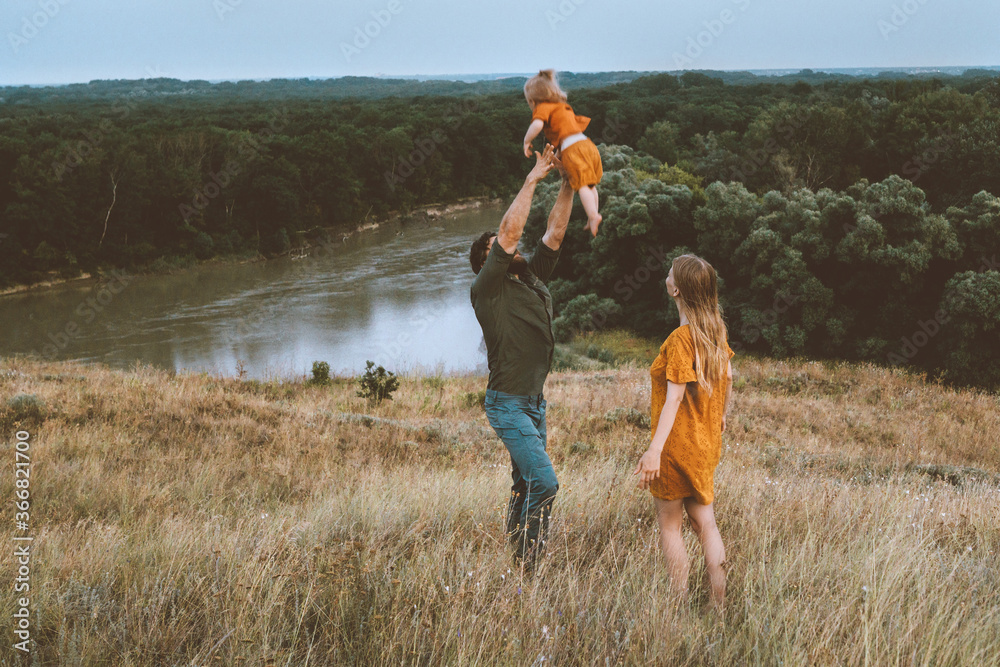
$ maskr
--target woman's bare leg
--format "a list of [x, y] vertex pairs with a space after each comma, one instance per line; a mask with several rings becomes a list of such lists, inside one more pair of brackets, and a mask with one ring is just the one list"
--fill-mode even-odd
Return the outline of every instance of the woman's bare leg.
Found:
[[683, 502], [692, 523], [692, 527], [701, 542], [704, 554], [706, 566], [706, 572], [710, 587], [711, 597], [711, 604], [716, 611], [722, 612], [725, 600], [726, 577], [723, 565], [725, 561], [725, 549], [715, 520], [713, 504], [701, 505], [692, 498], [687, 498]]
[[673, 590], [682, 597], [686, 596], [688, 588], [689, 562], [681, 531], [683, 516], [683, 500], [674, 500], [670, 501], [654, 498], [657, 520], [659, 526], [661, 547], [667, 564]]

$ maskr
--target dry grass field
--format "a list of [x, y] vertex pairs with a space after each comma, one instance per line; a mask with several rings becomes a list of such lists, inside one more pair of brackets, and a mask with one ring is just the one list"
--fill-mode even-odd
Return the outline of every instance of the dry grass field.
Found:
[[[30, 432], [32, 654], [27, 659], [11, 648], [15, 597], [3, 601], [3, 664], [76, 665], [929, 665], [1000, 665], [1000, 397], [950, 389], [898, 371], [868, 366], [736, 357], [736, 394], [716, 483], [716, 512], [728, 555], [728, 607], [722, 619], [707, 611], [698, 546], [686, 528], [692, 563], [692, 595], [686, 603], [672, 600], [658, 547], [650, 496], [637, 490], [631, 472], [648, 439], [649, 377], [643, 364], [554, 372], [547, 382], [549, 448], [560, 480], [547, 556], [530, 579], [514, 569], [500, 531], [509, 482], [509, 460], [477, 402], [485, 377], [405, 377], [393, 400], [375, 406], [357, 397], [354, 379], [336, 379], [326, 387], [280, 380], [260, 382], [137, 368], [129, 373], [79, 365], [0, 358], [0, 424], [5, 462], [0, 491], [4, 504], [14, 497], [14, 435], [19, 428]], [[4, 586], [12, 586], [17, 568], [9, 556], [0, 565]]]

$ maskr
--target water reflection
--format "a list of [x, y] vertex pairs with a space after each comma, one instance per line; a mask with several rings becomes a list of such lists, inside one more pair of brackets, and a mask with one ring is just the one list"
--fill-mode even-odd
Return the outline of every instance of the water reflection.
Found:
[[497, 227], [502, 210], [489, 208], [460, 213], [428, 224], [389, 225], [350, 238], [331, 249], [297, 261], [289, 258], [239, 265], [201, 266], [175, 275], [126, 277], [105, 287], [69, 285], [44, 291], [0, 297], [0, 317], [9, 325], [0, 330], [0, 354], [33, 353], [49, 358], [103, 362], [119, 368], [131, 367], [136, 361], [161, 367], [236, 375], [240, 363], [249, 377], [260, 378], [308, 374], [313, 361], [326, 360], [334, 372], [358, 374], [368, 358], [394, 371], [486, 371], [481, 332], [467, 296], [472, 279], [467, 257], [469, 242], [482, 230]]

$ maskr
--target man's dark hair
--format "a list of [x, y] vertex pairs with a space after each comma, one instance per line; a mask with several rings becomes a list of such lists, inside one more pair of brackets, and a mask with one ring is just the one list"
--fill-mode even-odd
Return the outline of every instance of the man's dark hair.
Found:
[[492, 231], [485, 232], [473, 242], [470, 248], [470, 262], [473, 272], [478, 275], [487, 258], [490, 239], [497, 236], [497, 232]]

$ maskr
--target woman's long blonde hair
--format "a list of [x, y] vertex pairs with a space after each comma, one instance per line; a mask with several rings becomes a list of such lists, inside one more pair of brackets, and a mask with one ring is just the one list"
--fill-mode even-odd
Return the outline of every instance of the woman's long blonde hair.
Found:
[[679, 291], [679, 299], [683, 303], [695, 349], [695, 369], [699, 386], [706, 388], [710, 394], [714, 387], [726, 374], [729, 357], [727, 349], [727, 330], [718, 300], [716, 271], [708, 262], [697, 256], [688, 254], [677, 257], [672, 263], [674, 283]]
[[528, 79], [524, 87], [524, 93], [527, 98], [535, 103], [553, 102], [557, 103], [567, 101], [567, 94], [562, 90], [557, 81], [555, 70], [549, 69], [547, 70], [542, 70], [536, 75]]

